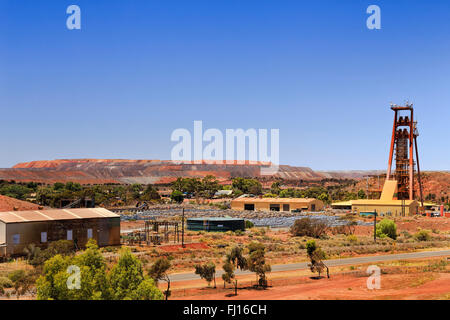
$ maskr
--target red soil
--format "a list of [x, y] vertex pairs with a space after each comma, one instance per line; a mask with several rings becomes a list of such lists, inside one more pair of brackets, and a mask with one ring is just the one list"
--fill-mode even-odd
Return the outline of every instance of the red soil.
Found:
[[300, 279], [292, 279], [284, 284], [279, 284], [265, 290], [245, 289], [238, 290], [238, 295], [234, 297], [232, 288], [225, 290], [205, 289], [205, 288], [186, 290], [187, 296], [175, 297], [171, 299], [189, 300], [193, 299], [200, 300], [226, 300], [230, 299], [249, 300], [259, 299], [276, 300], [308, 300], [312, 299], [329, 300], [349, 300], [353, 299], [360, 300], [401, 299], [415, 300], [416, 299], [438, 299], [446, 297], [450, 291], [450, 273], [434, 273], [431, 275], [413, 274], [384, 274], [381, 278], [381, 288], [377, 290], [368, 290], [366, 282], [368, 277], [356, 277], [352, 275], [334, 275], [330, 279], [324, 278], [318, 280], [307, 277]]
[[[209, 249], [209, 247], [207, 244], [203, 243], [186, 243], [184, 249], [191, 249], [200, 250]], [[179, 245], [165, 245], [158, 247], [164, 251], [169, 252], [174, 252], [183, 250], [183, 248], [181, 244], [177, 244]]]
[[18, 210], [18, 211], [23, 210], [38, 210], [40, 206], [29, 202], [19, 200], [9, 197], [1, 195], [0, 196], [0, 211], [2, 212]]

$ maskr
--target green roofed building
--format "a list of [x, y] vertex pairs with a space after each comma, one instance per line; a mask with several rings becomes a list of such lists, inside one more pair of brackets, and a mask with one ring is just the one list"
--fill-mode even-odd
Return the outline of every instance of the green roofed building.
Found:
[[244, 219], [235, 218], [217, 217], [206, 217], [202, 218], [187, 218], [187, 230], [197, 231], [220, 232], [233, 231], [240, 230], [245, 231], [245, 223]]

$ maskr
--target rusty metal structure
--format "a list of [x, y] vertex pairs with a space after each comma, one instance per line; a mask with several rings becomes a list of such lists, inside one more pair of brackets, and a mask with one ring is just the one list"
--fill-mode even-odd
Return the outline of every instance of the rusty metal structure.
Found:
[[[164, 221], [146, 220], [145, 223], [144, 232], [145, 236], [145, 240], [147, 244], [161, 244], [161, 242], [170, 242], [170, 233], [169, 227], [173, 227], [173, 239], [174, 243], [179, 242], [179, 223], [171, 221]], [[161, 234], [159, 228], [162, 227], [163, 231]]]
[[[397, 180], [397, 200], [413, 200], [416, 196], [414, 177], [415, 169], [415, 165], [417, 165], [417, 175], [420, 194], [420, 198], [423, 208], [423, 197], [417, 143], [417, 138], [419, 135], [417, 128], [417, 121], [414, 121], [414, 110], [412, 104], [406, 102], [406, 106], [399, 106], [391, 103], [391, 108], [394, 112], [394, 118], [388, 165], [386, 180]], [[392, 165], [394, 158], [395, 153], [395, 171], [392, 172]], [[416, 161], [414, 161], [414, 149], [415, 151], [415, 157]]]

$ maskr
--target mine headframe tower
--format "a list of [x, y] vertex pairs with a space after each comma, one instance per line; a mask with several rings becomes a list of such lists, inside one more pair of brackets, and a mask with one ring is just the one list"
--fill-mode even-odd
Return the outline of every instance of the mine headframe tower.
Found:
[[[386, 180], [393, 179], [397, 181], [397, 199], [402, 200], [414, 200], [415, 195], [414, 182], [414, 167], [417, 163], [418, 182], [420, 193], [420, 199], [423, 208], [423, 199], [419, 160], [417, 146], [417, 138], [419, 134], [417, 128], [417, 122], [414, 121], [414, 112], [412, 104], [406, 103], [405, 107], [391, 104], [391, 109], [395, 112], [390, 149], [387, 175]], [[395, 151], [395, 172], [391, 172], [394, 153]], [[414, 148], [416, 156], [416, 163], [414, 160]]]

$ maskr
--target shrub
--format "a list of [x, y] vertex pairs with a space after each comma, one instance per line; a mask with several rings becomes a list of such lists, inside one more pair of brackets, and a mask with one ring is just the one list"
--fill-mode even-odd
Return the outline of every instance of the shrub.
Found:
[[356, 235], [350, 234], [352, 235], [349, 235], [346, 237], [347, 241], [348, 241], [353, 244], [356, 244], [358, 241], [358, 239]]
[[254, 223], [253, 222], [249, 220], [245, 220], [245, 228], [248, 229], [249, 229], [254, 227]]
[[14, 284], [13, 283], [9, 278], [5, 277], [0, 277], [0, 288], [12, 288]]
[[271, 193], [267, 193], [263, 195], [263, 198], [275, 198], [279, 195]]
[[351, 235], [354, 234], [356, 228], [357, 222], [355, 221], [348, 221], [346, 224], [333, 227], [332, 229], [331, 227], [331, 232], [336, 235], [337, 234]]
[[414, 234], [414, 239], [416, 239], [418, 241], [427, 241], [431, 240], [431, 236], [429, 231], [427, 230], [421, 230]]
[[178, 203], [182, 203], [184, 199], [184, 197], [183, 193], [177, 190], [174, 190], [171, 195], [171, 199], [176, 202]]
[[395, 222], [391, 220], [387, 219], [384, 219], [378, 223], [376, 227], [376, 233], [377, 237], [381, 238], [388, 237], [394, 240], [398, 237], [396, 232], [397, 230]]
[[405, 237], [403, 238], [408, 239], [412, 237], [412, 236], [409, 232], [405, 230], [406, 231], [402, 231], [401, 234]]
[[294, 224], [290, 229], [291, 233], [295, 236], [307, 236], [317, 238], [319, 238], [325, 235], [329, 228], [328, 224], [319, 220], [308, 218], [301, 218], [303, 219], [296, 220]]

